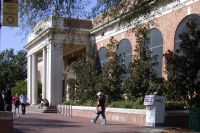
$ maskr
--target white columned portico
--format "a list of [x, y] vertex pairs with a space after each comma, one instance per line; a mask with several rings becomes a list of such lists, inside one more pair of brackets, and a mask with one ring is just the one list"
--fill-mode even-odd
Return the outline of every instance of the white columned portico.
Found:
[[[70, 40], [67, 30], [68, 30], [68, 24], [67, 26], [68, 18], [51, 16], [47, 21], [41, 21], [41, 23], [38, 23], [33, 30], [33, 33], [29, 34], [28, 43], [25, 47], [28, 51], [28, 57], [27, 55], [28, 61], [27, 65], [28, 67], [28, 75], [27, 79], [28, 89], [27, 91], [30, 104], [37, 104], [38, 100], [38, 80], [42, 82], [42, 98], [47, 98], [51, 106], [52, 105], [56, 105], [62, 103], [63, 93], [64, 93], [63, 88], [63, 81], [64, 61], [71, 59], [70, 55], [74, 54], [78, 54], [77, 57], [80, 57], [79, 52], [85, 51], [85, 47], [89, 47], [86, 45], [90, 44], [90, 38], [91, 20], [80, 20], [80, 22], [84, 24], [76, 34], [72, 34], [75, 40]], [[75, 46], [69, 47], [66, 45], [73, 43]]]
[[27, 95], [29, 103], [32, 103], [32, 81], [31, 83], [32, 79], [32, 56], [30, 55], [28, 55], [27, 60], [27, 67], [28, 65], [27, 70]]
[[46, 90], [47, 92], [46, 87], [47, 87], [46, 84], [46, 80], [47, 74], [46, 76], [47, 72], [47, 49], [45, 46], [43, 49], [43, 72], [42, 77], [43, 75], [42, 80], [42, 97], [43, 99], [47, 97], [46, 94]]
[[32, 88], [31, 86], [32, 90], [32, 104], [37, 104], [38, 95], [37, 80], [37, 56], [34, 54], [32, 54]]

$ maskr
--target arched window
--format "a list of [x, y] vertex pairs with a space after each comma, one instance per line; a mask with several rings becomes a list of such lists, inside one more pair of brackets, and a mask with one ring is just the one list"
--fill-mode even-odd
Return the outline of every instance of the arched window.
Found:
[[130, 41], [128, 39], [125, 39], [121, 40], [119, 44], [116, 53], [117, 51], [117, 55], [121, 57], [122, 61], [123, 64], [126, 69], [128, 69], [129, 64], [132, 62], [132, 47]]
[[107, 63], [108, 59], [107, 60], [107, 55], [108, 51], [106, 47], [101, 47], [103, 48], [100, 48], [98, 52], [99, 56], [99, 60], [100, 60], [101, 67], [103, 67], [104, 64]]
[[174, 52], [177, 53], [177, 50], [180, 48], [181, 40], [179, 36], [184, 32], [185, 32], [185, 31], [187, 27], [186, 23], [190, 21], [188, 20], [196, 20], [196, 21], [200, 27], [200, 16], [196, 14], [191, 14], [193, 15], [190, 15], [184, 18], [178, 26], [175, 33], [174, 42]]
[[155, 70], [157, 78], [158, 77], [162, 77], [162, 68], [163, 52], [163, 38], [161, 33], [158, 29], [154, 28], [150, 30], [147, 35], [147, 40], [146, 44], [147, 46], [151, 51], [152, 56], [156, 56], [156, 59], [157, 65], [152, 68]]

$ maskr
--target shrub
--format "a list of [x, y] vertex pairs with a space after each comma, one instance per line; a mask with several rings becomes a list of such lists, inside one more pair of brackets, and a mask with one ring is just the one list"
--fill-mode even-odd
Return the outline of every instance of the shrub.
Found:
[[183, 102], [177, 101], [166, 101], [165, 105], [165, 109], [168, 110], [185, 110], [186, 108], [185, 109], [185, 104]]
[[134, 103], [132, 102], [134, 101], [128, 100], [124, 100], [122, 101], [115, 101], [110, 103], [109, 106], [109, 107], [118, 108], [132, 108]]
[[66, 105], [77, 105], [75, 101], [71, 100], [69, 101], [64, 101], [63, 104]]
[[144, 109], [146, 107], [142, 104], [144, 103], [144, 98], [142, 97], [138, 98], [137, 98], [134, 103], [133, 108], [138, 109]]
[[83, 102], [83, 106], [96, 106], [97, 102], [96, 100], [87, 100], [84, 104]]

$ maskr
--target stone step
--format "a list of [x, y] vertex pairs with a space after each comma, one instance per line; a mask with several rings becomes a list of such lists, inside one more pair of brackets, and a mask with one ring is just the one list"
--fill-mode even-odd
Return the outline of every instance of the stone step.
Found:
[[46, 111], [46, 107], [41, 108], [40, 105], [30, 105], [26, 107], [26, 111], [32, 113], [42, 113], [45, 109]]
[[[26, 106], [26, 112], [29, 113], [57, 113], [57, 107], [55, 106], [43, 107], [41, 108], [39, 104], [37, 105], [32, 105]], [[14, 111], [14, 105], [12, 109], [13, 109], [13, 113]], [[21, 110], [21, 105], [20, 107], [20, 112]]]
[[55, 106], [50, 106], [46, 108], [43, 112], [44, 113], [57, 113], [57, 107]]

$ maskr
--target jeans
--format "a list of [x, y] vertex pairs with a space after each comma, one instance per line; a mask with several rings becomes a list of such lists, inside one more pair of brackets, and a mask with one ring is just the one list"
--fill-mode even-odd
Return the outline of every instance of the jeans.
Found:
[[22, 103], [21, 103], [22, 115], [24, 115], [26, 111], [26, 104]]
[[102, 118], [102, 124], [105, 125], [106, 124], [106, 120], [105, 111], [100, 111], [102, 112], [98, 112], [97, 111], [96, 116], [93, 120], [92, 118], [94, 124], [95, 122], [96, 124], [96, 122], [101, 114]]
[[[18, 117], [20, 117], [19, 108], [19, 106], [15, 106], [14, 114], [15, 116], [18, 115]], [[16, 114], [16, 113], [17, 113], [18, 114]]]

